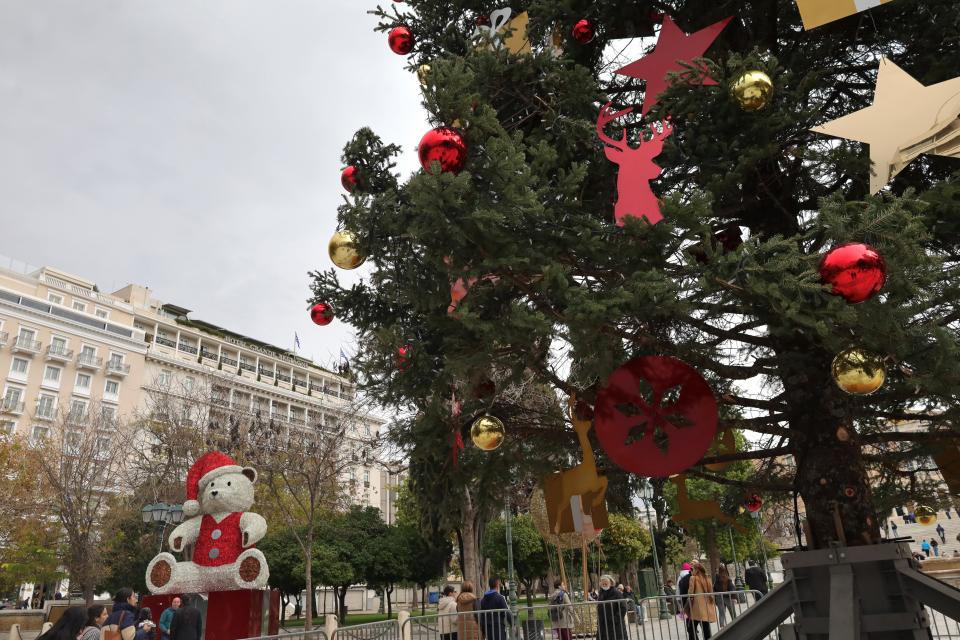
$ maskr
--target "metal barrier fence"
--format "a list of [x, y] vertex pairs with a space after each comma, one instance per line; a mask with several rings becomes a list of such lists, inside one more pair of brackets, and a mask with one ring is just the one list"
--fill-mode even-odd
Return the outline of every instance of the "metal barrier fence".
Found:
[[400, 640], [400, 622], [396, 619], [385, 620], [385, 621], [366, 623], [356, 625], [337, 627], [332, 634], [330, 640]]
[[413, 617], [403, 623], [402, 640], [572, 640], [576, 638], [595, 638], [599, 640], [641, 640], [637, 626], [631, 619], [635, 614], [635, 604], [630, 600], [619, 600], [579, 602], [561, 605], [538, 605], [520, 608], [515, 616], [507, 610], [472, 611], [455, 614], [436, 614]]
[[284, 631], [283, 629], [279, 635], [265, 636], [259, 636], [255, 638], [251, 638], [246, 640], [328, 640], [325, 631], [323, 628], [309, 631], [298, 630], [300, 631]]
[[[708, 638], [740, 615], [762, 596], [759, 591], [736, 591], [732, 592], [714, 592], [689, 595], [656, 596], [643, 598], [638, 604], [638, 609], [642, 612], [644, 619], [639, 625], [642, 640], [687, 640]], [[767, 636], [773, 640], [777, 640], [777, 633]]]

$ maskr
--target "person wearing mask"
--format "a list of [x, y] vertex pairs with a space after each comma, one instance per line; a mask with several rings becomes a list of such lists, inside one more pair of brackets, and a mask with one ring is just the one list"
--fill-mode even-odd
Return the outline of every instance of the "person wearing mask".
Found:
[[457, 631], [457, 602], [454, 596], [455, 590], [451, 585], [446, 585], [438, 602], [438, 607], [439, 627], [441, 640], [457, 640], [458, 636]]
[[137, 621], [137, 628], [135, 636], [135, 640], [149, 640], [154, 639], [156, 626], [152, 618], [152, 612], [149, 607], [145, 607], [139, 610]]
[[549, 617], [553, 628], [556, 632], [553, 636], [558, 640], [572, 640], [572, 629], [574, 625], [575, 612], [569, 595], [561, 579], [555, 579], [554, 584], [555, 590], [549, 601]]
[[182, 603], [181, 598], [176, 595], [171, 601], [171, 605], [163, 611], [159, 620], [159, 625], [161, 636], [161, 640], [169, 640], [170, 636], [170, 628], [174, 614], [180, 607]]
[[[714, 597], [718, 598], [717, 607], [719, 615], [719, 625], [721, 628], [726, 625], [726, 613], [729, 612], [731, 621], [736, 618], [736, 613], [734, 601], [735, 596], [729, 595], [720, 595]], [[730, 578], [729, 573], [725, 565], [721, 565], [716, 578], [714, 582], [713, 591], [718, 594], [724, 594], [728, 592], [735, 592], [736, 588], [734, 583]]]
[[87, 609], [87, 620], [86, 625], [79, 636], [78, 640], [101, 640], [101, 628], [107, 620], [108, 614], [107, 607], [103, 605], [93, 605]]
[[85, 627], [87, 620], [87, 612], [85, 608], [80, 606], [73, 606], [66, 609], [58, 621], [48, 630], [44, 633], [38, 636], [37, 640], [76, 640], [78, 636]]
[[692, 640], [696, 638], [696, 627], [700, 626], [704, 640], [711, 638], [711, 630], [710, 623], [717, 621], [716, 607], [713, 595], [703, 595], [712, 593], [712, 587], [704, 567], [699, 563], [694, 563], [688, 586], [688, 593], [690, 597], [688, 601], [688, 612], [687, 629], [688, 637]]
[[183, 604], [174, 614], [170, 629], [170, 636], [171, 640], [201, 640], [203, 636], [202, 631], [202, 618], [200, 610], [195, 606], [194, 601], [195, 596], [190, 595], [183, 598]]
[[471, 581], [467, 580], [462, 583], [460, 592], [456, 598], [456, 603], [458, 615], [458, 640], [481, 640], [480, 629], [476, 611], [477, 609], [477, 598], [474, 592], [474, 586]]
[[625, 622], [626, 606], [623, 596], [616, 588], [611, 575], [602, 575], [599, 581], [597, 631], [597, 640], [628, 640]]
[[508, 640], [507, 625], [512, 623], [512, 618], [507, 601], [499, 591], [500, 585], [499, 579], [492, 576], [489, 580], [489, 589], [484, 595], [480, 602], [481, 620], [481, 627], [485, 640]]
[[758, 600], [766, 594], [768, 590], [768, 586], [766, 576], [763, 570], [751, 559], [745, 572], [745, 579], [747, 584], [751, 591], [759, 592], [760, 596], [754, 594], [756, 600]]
[[112, 610], [103, 627], [104, 637], [108, 640], [112, 638], [119, 640], [134, 640], [136, 633], [136, 624], [138, 612], [137, 606], [138, 598], [131, 588], [124, 587], [115, 592]]

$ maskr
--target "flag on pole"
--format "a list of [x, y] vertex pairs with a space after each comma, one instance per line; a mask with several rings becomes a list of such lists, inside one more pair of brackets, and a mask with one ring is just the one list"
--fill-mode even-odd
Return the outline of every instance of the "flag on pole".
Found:
[[805, 29], [809, 30], [822, 25], [884, 4], [893, 0], [796, 0]]
[[301, 348], [301, 344], [299, 340], [298, 334], [295, 331], [295, 349], [300, 348]]

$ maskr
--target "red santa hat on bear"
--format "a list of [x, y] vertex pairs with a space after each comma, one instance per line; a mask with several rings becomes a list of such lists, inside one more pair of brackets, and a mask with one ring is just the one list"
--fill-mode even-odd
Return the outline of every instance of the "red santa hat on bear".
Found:
[[187, 475], [186, 484], [186, 500], [183, 506], [183, 512], [188, 518], [200, 514], [200, 504], [198, 497], [209, 482], [223, 475], [230, 473], [244, 473], [245, 469], [237, 464], [233, 458], [219, 451], [211, 451], [198, 458], [191, 467]]

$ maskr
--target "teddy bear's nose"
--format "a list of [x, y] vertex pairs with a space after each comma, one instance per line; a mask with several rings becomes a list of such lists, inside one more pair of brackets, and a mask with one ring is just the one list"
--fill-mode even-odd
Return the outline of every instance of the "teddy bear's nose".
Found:
[[210, 492], [212, 496], [216, 496], [218, 495], [218, 491], [217, 490], [214, 490]]

